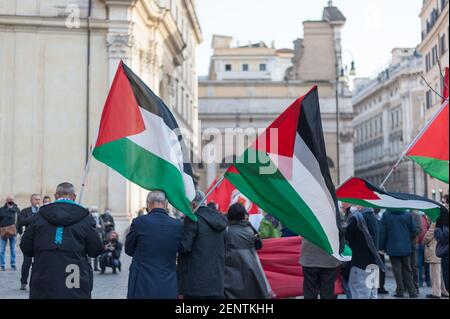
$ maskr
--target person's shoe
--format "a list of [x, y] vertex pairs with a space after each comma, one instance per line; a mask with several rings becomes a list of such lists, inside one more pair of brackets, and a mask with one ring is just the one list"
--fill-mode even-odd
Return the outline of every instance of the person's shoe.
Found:
[[98, 271], [97, 272], [101, 270], [98, 268], [94, 268], [94, 271]]
[[418, 294], [414, 293], [410, 293], [412, 294], [409, 294], [409, 298], [418, 298]]
[[402, 293], [395, 293], [393, 296], [393, 297], [398, 298], [404, 298], [404, 294]]
[[20, 289], [21, 290], [26, 290], [26, 286], [28, 285], [22, 283]]
[[100, 274], [105, 274], [105, 270], [103, 269], [101, 269]]
[[385, 288], [378, 288], [378, 294], [384, 295], [389, 294], [389, 290], [388, 292]]
[[439, 298], [441, 297], [437, 296], [431, 294], [427, 294], [426, 297], [426, 298], [433, 299], [441, 299]]
[[448, 294], [444, 295], [446, 294], [442, 294], [441, 297], [444, 298], [449, 298], [449, 295]]
[[117, 272], [115, 268], [113, 270], [113, 274], [117, 274]]
[[17, 270], [16, 266], [11, 266], [11, 270], [16, 271]]

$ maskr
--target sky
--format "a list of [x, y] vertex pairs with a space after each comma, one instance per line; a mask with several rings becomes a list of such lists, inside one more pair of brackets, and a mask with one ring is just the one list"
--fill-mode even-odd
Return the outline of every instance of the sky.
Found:
[[[202, 76], [208, 73], [210, 58], [212, 54], [211, 43], [212, 35], [217, 34], [233, 36], [242, 45], [250, 41], [255, 42], [264, 41], [269, 45], [275, 40], [275, 48], [293, 48], [293, 40], [303, 37], [303, 29], [302, 22], [306, 20], [321, 20], [323, 7], [327, 5], [328, 0], [196, 0], [197, 12], [202, 29], [204, 39], [197, 52], [198, 75]], [[416, 47], [421, 41], [421, 24], [418, 16], [422, 5], [422, 0], [334, 0], [333, 5], [337, 6], [348, 19], [342, 33], [342, 39], [344, 64], [349, 65], [353, 56], [358, 77], [373, 77], [389, 64], [391, 50], [396, 47]]]

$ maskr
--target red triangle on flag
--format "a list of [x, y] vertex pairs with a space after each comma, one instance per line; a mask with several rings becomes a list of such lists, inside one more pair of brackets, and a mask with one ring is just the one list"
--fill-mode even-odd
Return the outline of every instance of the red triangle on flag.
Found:
[[97, 147], [110, 142], [143, 132], [145, 129], [145, 125], [137, 102], [129, 81], [125, 73], [121, 62], [118, 67], [109, 93], [103, 109], [96, 145], [95, 146]]

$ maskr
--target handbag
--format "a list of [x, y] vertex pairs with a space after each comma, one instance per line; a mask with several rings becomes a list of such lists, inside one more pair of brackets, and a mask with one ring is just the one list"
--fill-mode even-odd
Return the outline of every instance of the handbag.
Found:
[[13, 224], [8, 226], [2, 227], [0, 229], [0, 237], [3, 239], [5, 239], [13, 237], [17, 235], [17, 229], [15, 224]]

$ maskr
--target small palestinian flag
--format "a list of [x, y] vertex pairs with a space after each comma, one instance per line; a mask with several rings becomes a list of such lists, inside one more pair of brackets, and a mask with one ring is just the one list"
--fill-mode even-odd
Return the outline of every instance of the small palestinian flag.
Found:
[[337, 196], [340, 201], [366, 207], [394, 210], [416, 210], [424, 212], [434, 221], [436, 221], [440, 215], [442, 205], [436, 202], [423, 197], [411, 194], [401, 193], [386, 192], [374, 186], [365, 180], [360, 178], [353, 177], [349, 179], [338, 188], [336, 192]]
[[446, 101], [433, 121], [420, 137], [408, 151], [407, 156], [423, 168], [424, 171], [433, 177], [448, 184], [449, 182], [449, 108], [448, 101]]
[[92, 155], [101, 162], [112, 168], [132, 182], [148, 190], [161, 190], [165, 192], [169, 202], [177, 209], [193, 220], [197, 220], [191, 209], [190, 202], [195, 196], [195, 190], [191, 165], [185, 153], [185, 146], [182, 138], [178, 131], [179, 128], [175, 119], [168, 108], [159, 97], [155, 95], [145, 83], [122, 62], [120, 62], [102, 113], [98, 137]]
[[322, 128], [317, 87], [313, 87], [305, 96], [298, 99], [278, 117], [254, 143], [236, 161], [226, 173], [225, 177], [246, 196], [262, 209], [279, 220], [284, 225], [294, 232], [302, 236], [339, 260], [350, 260], [349, 256], [344, 257], [345, 242], [340, 229], [340, 220], [334, 186], [331, 179], [328, 165]]

